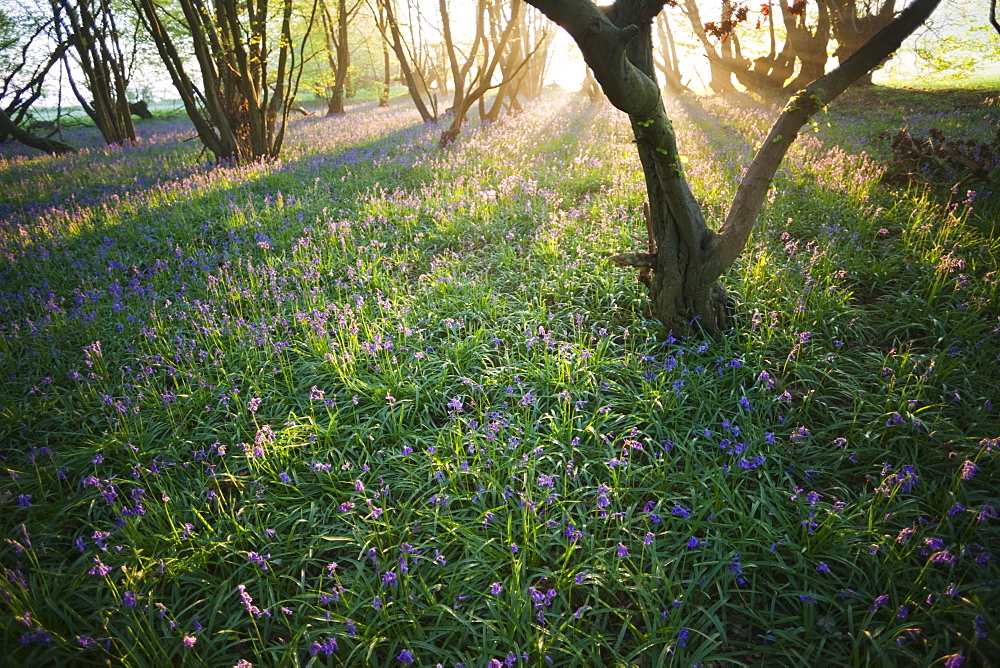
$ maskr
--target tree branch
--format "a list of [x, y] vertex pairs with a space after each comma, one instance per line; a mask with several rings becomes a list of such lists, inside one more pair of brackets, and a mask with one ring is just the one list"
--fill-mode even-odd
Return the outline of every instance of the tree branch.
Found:
[[941, 0], [914, 0], [911, 4], [838, 67], [814, 81], [791, 98], [751, 163], [737, 191], [725, 222], [717, 234], [710, 257], [712, 275], [718, 276], [735, 261], [745, 248], [778, 167], [802, 126], [814, 115], [847, 89], [853, 83], [898, 49], [903, 41], [925, 21]]
[[666, 2], [645, 2], [627, 17], [633, 23], [619, 28], [608, 15], [616, 10], [614, 5], [606, 12], [589, 0], [525, 0], [566, 30], [578, 45], [587, 63], [611, 104], [623, 112], [645, 119], [653, 116], [657, 106], [662, 104], [657, 84], [627, 60], [625, 53], [626, 46], [639, 32], [639, 23], [652, 21]]
[[21, 143], [30, 147], [38, 149], [50, 154], [75, 153], [75, 149], [71, 146], [62, 142], [37, 136], [23, 130], [11, 121], [6, 112], [0, 109], [0, 132], [5, 132]]

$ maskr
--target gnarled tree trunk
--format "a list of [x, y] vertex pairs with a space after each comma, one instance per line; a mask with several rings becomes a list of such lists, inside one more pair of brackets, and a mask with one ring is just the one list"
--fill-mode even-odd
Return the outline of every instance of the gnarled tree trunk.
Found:
[[817, 1], [817, 20], [815, 28], [810, 31], [807, 21], [807, 4], [798, 15], [791, 12], [787, 0], [780, 0], [780, 6], [787, 34], [794, 53], [800, 64], [799, 74], [786, 87], [786, 92], [794, 92], [824, 74], [828, 58], [827, 51], [831, 29], [829, 12], [824, 0]]
[[665, 111], [655, 78], [652, 54], [651, 22], [666, 3], [662, 0], [618, 0], [610, 8], [599, 8], [589, 0], [527, 0], [571, 34], [610, 102], [630, 117], [649, 198], [649, 228], [656, 252], [617, 255], [616, 263], [652, 271], [649, 287], [654, 312], [668, 330], [680, 330], [695, 325], [715, 335], [726, 327], [726, 295], [716, 280], [743, 252], [778, 167], [801, 127], [816, 113], [895, 50], [934, 11], [940, 0], [917, 0], [836, 69], [812, 82], [790, 100], [752, 161], [738, 189], [723, 226], [716, 232], [707, 227], [701, 210], [684, 177], [673, 128]]
[[[894, 14], [895, 0], [861, 0], [825, 0], [832, 16], [832, 31], [838, 45], [834, 53], [840, 63], [844, 63], [856, 49], [869, 40], [891, 21]], [[858, 79], [857, 84], [867, 85], [872, 83], [872, 72], [868, 71]], [[874, 69], [882, 65], [891, 56], [890, 52]]]
[[[457, 91], [452, 119], [447, 129], [442, 132], [438, 145], [443, 147], [452, 143], [460, 133], [467, 114], [478, 101], [482, 105], [483, 99], [487, 92], [502, 85], [492, 83], [495, 72], [509, 56], [508, 49], [513, 34], [519, 23], [521, 3], [511, 4], [510, 13], [504, 20], [500, 4], [493, 1], [484, 2], [480, 0], [479, 6], [480, 16], [477, 20], [477, 31], [484, 31], [487, 22], [492, 26], [493, 34], [488, 36], [482, 32], [477, 34], [476, 43], [484, 42], [483, 57], [478, 74], [471, 83], [470, 89], [459, 99]], [[514, 73], [503, 73], [505, 82], [511, 79]], [[522, 57], [519, 64], [523, 65], [529, 54]]]

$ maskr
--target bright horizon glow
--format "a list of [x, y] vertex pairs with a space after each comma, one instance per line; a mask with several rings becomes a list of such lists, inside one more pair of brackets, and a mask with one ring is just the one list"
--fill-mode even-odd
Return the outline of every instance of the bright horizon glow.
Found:
[[[682, 77], [688, 87], [697, 93], [711, 93], [708, 84], [710, 77], [707, 59], [686, 18], [679, 10], [666, 7], [663, 11], [668, 12], [677, 45]], [[895, 57], [874, 73], [874, 82], [881, 85], [930, 83], [942, 77], [920, 62], [915, 50], [917, 42], [928, 37], [923, 30], [907, 39]], [[552, 48], [545, 81], [556, 84], [568, 91], [579, 91], [585, 76], [585, 65], [581, 53], [566, 31], [559, 27]], [[964, 37], [970, 31], [969, 16], [985, 16], [988, 11], [988, 0], [976, 0], [958, 5], [944, 1], [931, 18], [938, 32], [951, 36]], [[740, 31], [741, 43], [747, 46], [752, 57], [764, 52], [760, 45], [767, 37], [766, 30], [755, 31], [751, 29]], [[980, 59], [976, 65], [978, 78], [1000, 78], [1000, 59], [993, 61]], [[837, 59], [830, 54], [827, 71], [837, 66]], [[784, 32], [779, 21], [777, 34], [779, 48]], [[703, 19], [711, 16], [710, 10], [703, 10]], [[992, 35], [999, 40], [1000, 36]]]
[[[695, 93], [708, 93], [709, 76], [707, 59], [686, 18], [678, 9], [666, 7], [663, 11], [668, 13], [681, 60], [680, 66], [683, 80]], [[546, 73], [545, 84], [554, 84], [567, 91], [579, 91], [585, 77], [586, 67], [579, 50], [566, 32], [553, 24], [555, 36]], [[918, 85], [948, 81], [948, 77], [929, 72], [919, 61], [914, 46], [929, 35], [909, 37], [898, 55], [873, 76], [878, 85]], [[988, 12], [988, 0], [971, 0], [961, 4], [954, 0], [945, 0], [931, 18], [945, 36], [962, 38], [986, 24], [984, 18]], [[460, 43], [470, 42], [474, 28], [474, 3], [450, 0], [450, 11], [456, 40]], [[158, 68], [142, 68], [136, 77], [137, 89], [147, 88], [153, 100], [176, 98], [176, 92], [166, 75], [148, 76]], [[993, 77], [1000, 82], [1000, 56], [995, 59], [977, 56], [978, 60], [971, 69], [980, 79]], [[766, 38], [767, 30], [754, 31], [752, 24], [749, 29], [742, 29], [739, 35], [752, 57], [762, 52], [761, 40]], [[422, 13], [430, 21], [438, 20], [438, 0], [418, 0]], [[717, 14], [717, 4], [703, 4], [703, 20]], [[47, 92], [42, 101], [55, 105], [56, 94]], [[64, 102], [76, 103], [70, 94], [64, 92]], [[836, 59], [831, 56], [828, 62], [828, 70], [836, 65]], [[427, 34], [432, 41], [437, 37], [432, 28]], [[1000, 43], [1000, 36], [991, 33], [992, 39]], [[54, 76], [49, 86], [54, 87], [58, 78]], [[12, 0], [0, 0], [1, 8]], [[779, 46], [783, 31], [778, 30]], [[982, 25], [974, 22], [983, 17]]]

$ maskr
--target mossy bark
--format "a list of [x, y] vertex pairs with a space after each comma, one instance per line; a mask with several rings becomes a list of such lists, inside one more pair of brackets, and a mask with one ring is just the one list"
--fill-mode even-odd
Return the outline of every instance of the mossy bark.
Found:
[[893, 21], [832, 72], [824, 75], [794, 95], [754, 157], [738, 189], [723, 226], [716, 232], [707, 227], [700, 207], [684, 176], [672, 124], [667, 116], [655, 78], [650, 24], [666, 3], [662, 0], [619, 0], [609, 7], [598, 7], [589, 0], [527, 0], [571, 34], [610, 103], [629, 115], [649, 196], [647, 222], [651, 239], [649, 253], [625, 253], [612, 259], [618, 264], [642, 269], [640, 276], [649, 286], [653, 312], [669, 331], [698, 327], [714, 335], [726, 328], [726, 295], [718, 283], [719, 276], [743, 253], [775, 174], [787, 150], [808, 119], [883, 60], [930, 15], [940, 0], [916, 0]]

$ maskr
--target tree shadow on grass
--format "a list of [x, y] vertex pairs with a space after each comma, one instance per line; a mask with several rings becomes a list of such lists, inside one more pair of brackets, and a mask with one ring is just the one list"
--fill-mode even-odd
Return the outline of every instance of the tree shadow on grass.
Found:
[[[333, 217], [350, 218], [362, 208], [362, 195], [381, 188], [414, 189], [435, 178], [432, 158], [448, 155], [436, 147], [437, 128], [422, 123], [400, 104], [382, 112], [298, 120], [284, 160], [240, 166], [192, 164], [189, 153], [175, 170], [162, 175], [153, 164], [158, 146], [150, 145], [103, 152], [95, 184], [95, 169], [88, 169], [88, 154], [38, 159], [41, 164], [27, 179], [46, 174], [58, 184], [52, 191], [25, 189], [36, 196], [24, 203], [7, 203], [0, 222], [0, 281], [3, 285], [1, 329], [9, 335], [16, 330], [42, 333], [53, 320], [80, 327], [70, 340], [59, 346], [79, 349], [97, 336], [88, 332], [106, 315], [113, 328], [104, 334], [129, 336], [140, 326], [113, 314], [129, 305], [147, 312], [156, 301], [188, 294], [191, 299], [204, 298], [209, 282], [218, 278], [221, 267], [231, 262], [273, 263], [273, 248], [294, 248], [295, 239], [318, 220]], [[552, 142], [561, 141], [559, 120], [551, 119], [544, 129]], [[92, 192], [77, 197], [75, 183], [87, 183]], [[178, 151], [175, 141], [158, 150]], [[132, 181], [114, 180], [128, 174]]]

